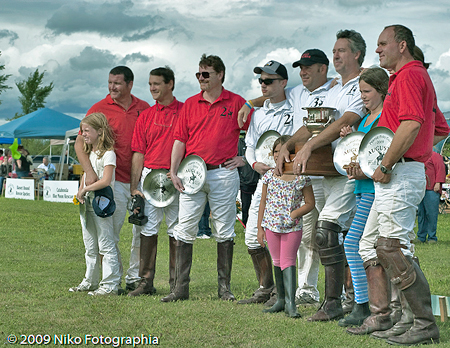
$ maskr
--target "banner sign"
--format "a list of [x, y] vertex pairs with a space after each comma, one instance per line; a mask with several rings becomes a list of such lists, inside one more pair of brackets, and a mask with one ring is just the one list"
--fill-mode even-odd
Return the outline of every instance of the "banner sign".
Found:
[[73, 197], [77, 194], [78, 190], [78, 186], [79, 182], [77, 181], [62, 181], [48, 180], [44, 180], [43, 189], [43, 197], [45, 201], [71, 203], [73, 204]]
[[28, 179], [6, 178], [6, 188], [5, 197], [8, 198], [34, 200], [35, 196], [35, 179]]

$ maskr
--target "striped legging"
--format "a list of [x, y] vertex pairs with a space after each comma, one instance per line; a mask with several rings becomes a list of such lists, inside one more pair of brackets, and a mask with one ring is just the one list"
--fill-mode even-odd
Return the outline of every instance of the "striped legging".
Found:
[[366, 274], [363, 265], [363, 261], [359, 253], [359, 242], [364, 231], [364, 228], [375, 197], [373, 193], [356, 194], [357, 209], [351, 226], [345, 238], [344, 245], [345, 252], [350, 269], [354, 290], [356, 303], [360, 304], [368, 302], [368, 288]]

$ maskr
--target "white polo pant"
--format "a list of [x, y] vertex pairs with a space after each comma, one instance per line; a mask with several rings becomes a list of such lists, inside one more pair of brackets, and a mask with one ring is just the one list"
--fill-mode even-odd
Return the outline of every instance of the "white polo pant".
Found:
[[[100, 282], [100, 287], [110, 290], [118, 290], [120, 286], [121, 275], [120, 273], [119, 252], [114, 238], [113, 217], [102, 218], [96, 215], [92, 207], [92, 198], [87, 198], [84, 205], [80, 206], [80, 218], [82, 229], [83, 239], [85, 247], [86, 271], [84, 281], [94, 286], [99, 285], [100, 273], [102, 269], [102, 279]], [[103, 260], [100, 259], [100, 255], [103, 255]]]
[[413, 245], [411, 242], [415, 237], [414, 228], [417, 209], [425, 194], [426, 187], [425, 168], [423, 163], [419, 162], [407, 162], [405, 163], [397, 163], [392, 173], [390, 182], [386, 184], [375, 183], [375, 199], [374, 204], [378, 213], [379, 236], [386, 238], [396, 238], [400, 240], [400, 244], [405, 245], [406, 249], [401, 249], [405, 256], [413, 256]]
[[213, 226], [212, 233], [218, 243], [232, 240], [235, 236], [234, 228], [236, 220], [236, 199], [239, 188], [239, 177], [237, 169], [229, 170], [225, 168], [220, 168], [207, 171], [206, 181], [202, 189], [195, 194], [191, 195], [184, 193], [180, 194], [179, 205], [179, 221], [174, 230], [174, 237], [178, 240], [191, 244], [195, 241], [198, 231], [198, 225], [204, 210], [207, 201], [209, 202], [211, 211], [211, 222]]
[[257, 222], [262, 191], [263, 183], [262, 178], [260, 178], [257, 184], [257, 186], [252, 198], [251, 203], [248, 214], [248, 218], [245, 230], [245, 243], [249, 249], [257, 249], [262, 247], [257, 240], [257, 234], [258, 230], [257, 226]]
[[317, 286], [320, 263], [320, 260], [315, 241], [316, 231], [316, 225], [319, 215], [325, 204], [325, 197], [322, 182], [324, 178], [317, 178], [311, 177], [315, 200], [315, 208], [303, 217], [303, 231], [302, 240], [297, 254], [298, 260], [298, 287], [296, 291], [296, 296], [299, 297], [300, 295], [305, 293], [309, 295], [317, 301], [320, 301], [320, 296]]

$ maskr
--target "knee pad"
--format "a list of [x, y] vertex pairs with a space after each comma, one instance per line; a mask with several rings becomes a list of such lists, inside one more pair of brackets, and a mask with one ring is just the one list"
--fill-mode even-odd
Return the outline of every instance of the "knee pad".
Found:
[[340, 226], [334, 223], [326, 221], [317, 221], [316, 226], [316, 231], [315, 242], [320, 251], [320, 249], [332, 247], [339, 245], [339, 235], [337, 234], [341, 232]]
[[408, 288], [415, 282], [417, 275], [411, 257], [406, 257], [401, 250], [401, 249], [406, 247], [400, 243], [399, 239], [380, 237], [376, 244], [376, 250], [378, 258], [390, 279], [392, 283], [396, 285], [400, 290], [404, 290]]
[[326, 266], [335, 264], [340, 263], [345, 261], [345, 254], [344, 249], [342, 245], [336, 245], [336, 246], [328, 248], [319, 249], [319, 254], [321, 261], [322, 265]]

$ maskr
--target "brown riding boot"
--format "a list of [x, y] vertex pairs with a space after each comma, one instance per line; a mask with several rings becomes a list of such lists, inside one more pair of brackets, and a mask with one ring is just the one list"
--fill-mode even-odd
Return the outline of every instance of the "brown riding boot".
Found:
[[392, 312], [391, 313], [391, 318], [394, 325], [399, 321], [401, 320], [402, 314], [402, 308], [400, 291], [396, 285], [391, 283], [390, 282], [391, 288], [391, 298], [390, 307]]
[[218, 283], [218, 295], [220, 299], [228, 301], [236, 301], [235, 297], [232, 293], [230, 287], [232, 264], [234, 242], [233, 239], [222, 243], [217, 243], [217, 261]]
[[364, 262], [364, 266], [366, 273], [368, 285], [369, 304], [371, 313], [371, 315], [364, 320], [363, 324], [359, 327], [346, 329], [348, 333], [356, 335], [365, 335], [377, 331], [383, 331], [392, 327], [392, 321], [390, 316], [391, 312], [389, 305], [390, 301], [390, 292], [389, 281], [383, 267], [379, 263], [377, 258]]
[[174, 290], [170, 294], [165, 297], [161, 299], [161, 302], [171, 302], [179, 300], [185, 300], [189, 299], [189, 292], [190, 272], [192, 264], [192, 258], [193, 244], [187, 243], [180, 241], [176, 241], [176, 264], [175, 268], [176, 272], [175, 281], [175, 286]]
[[140, 256], [139, 275], [141, 278], [138, 287], [127, 295], [133, 297], [144, 295], [150, 295], [156, 293], [156, 289], [154, 288], [153, 283], [155, 273], [155, 269], [157, 250], [157, 241], [158, 235], [149, 236], [145, 236], [142, 234], [140, 234]]
[[170, 293], [174, 291], [175, 285], [175, 280], [176, 272], [175, 274], [176, 260], [176, 238], [172, 237], [169, 236], [169, 279]]
[[413, 326], [406, 332], [398, 336], [391, 337], [386, 341], [390, 344], [399, 345], [409, 345], [430, 344], [439, 343], [439, 330], [436, 324], [431, 305], [431, 296], [429, 286], [425, 276], [417, 263], [413, 261], [411, 257], [405, 256], [401, 249], [406, 247], [401, 245], [399, 239], [382, 237], [378, 239], [376, 250], [380, 262], [386, 270], [392, 282], [396, 284], [403, 293], [409, 305], [414, 316]]
[[268, 250], [265, 246], [264, 248], [252, 249], [248, 249], [248, 252], [251, 256], [253, 263], [256, 275], [260, 286], [253, 294], [250, 298], [241, 300], [236, 303], [243, 304], [260, 303], [268, 301], [270, 297], [271, 292], [274, 286], [273, 278], [271, 257]]
[[346, 314], [352, 312], [353, 309], [355, 304], [355, 297], [353, 285], [351, 275], [350, 268], [348, 265], [347, 260], [345, 263], [344, 280], [345, 298], [343, 302], [342, 300], [342, 305], [343, 313]]

